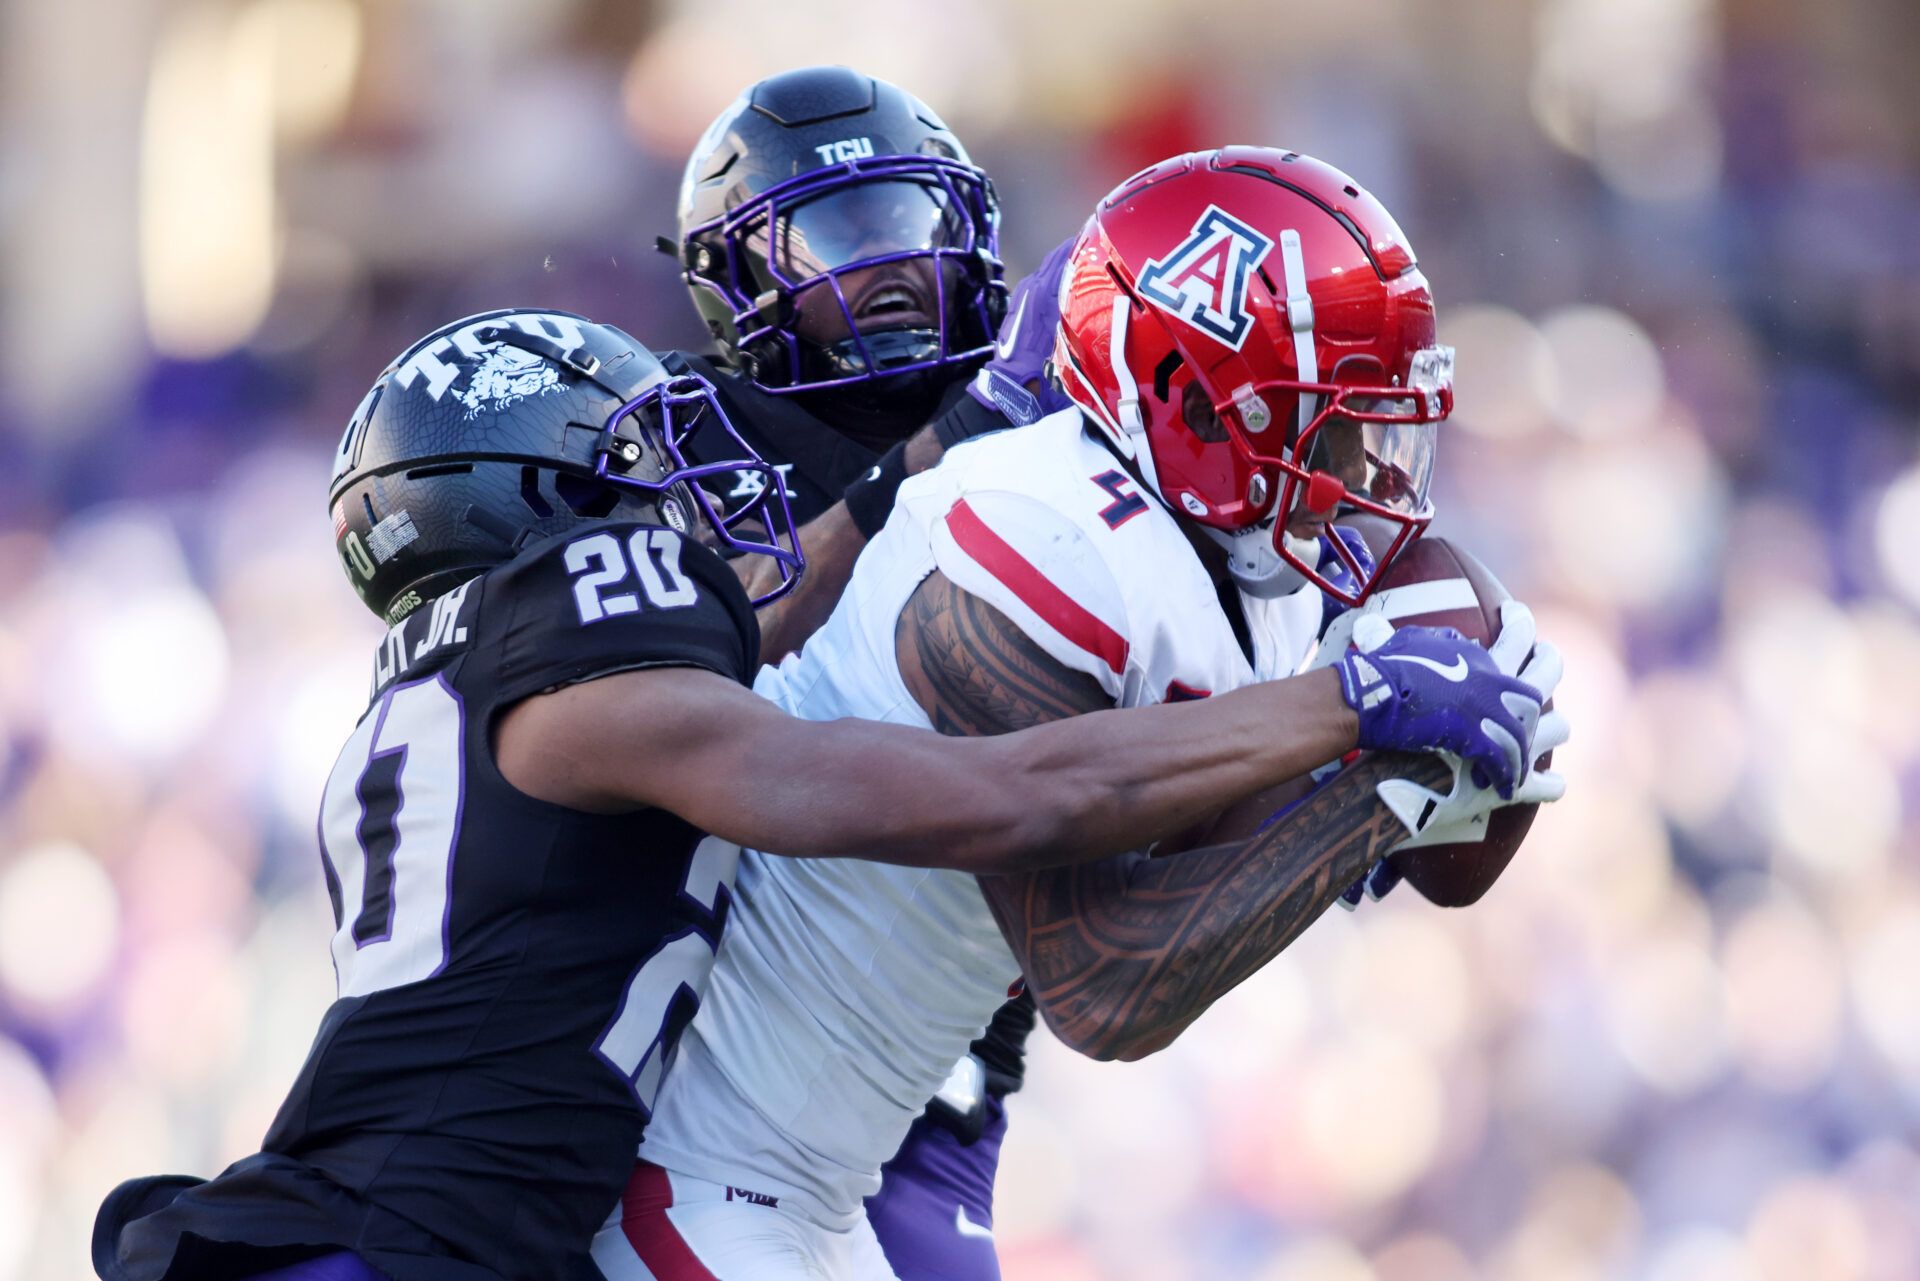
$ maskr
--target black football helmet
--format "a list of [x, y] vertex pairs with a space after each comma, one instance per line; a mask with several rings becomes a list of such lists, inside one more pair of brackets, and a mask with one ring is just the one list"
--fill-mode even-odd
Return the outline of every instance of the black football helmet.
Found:
[[[679, 255], [693, 299], [729, 359], [765, 391], [783, 393], [860, 388], [885, 378], [884, 395], [898, 399], [912, 392], [911, 378], [941, 389], [985, 360], [1007, 304], [998, 246], [998, 201], [990, 182], [931, 108], [894, 85], [842, 67], [814, 67], [782, 73], [753, 85], [710, 126], [687, 162], [679, 199]], [[884, 280], [851, 299], [841, 283], [853, 271], [918, 260], [931, 263], [932, 306], [893, 297]], [[844, 320], [846, 337], [823, 343], [802, 338], [795, 325], [803, 310], [824, 308]]]
[[[336, 543], [349, 578], [369, 609], [391, 624], [459, 582], [507, 559], [533, 541], [583, 523], [618, 519], [660, 523], [738, 552], [771, 556], [781, 565], [782, 582], [756, 605], [790, 591], [804, 566], [782, 478], [733, 430], [707, 382], [695, 375], [672, 376], [650, 352], [619, 329], [564, 312], [499, 309], [441, 327], [417, 342], [384, 370], [354, 412], [336, 453], [328, 496]], [[764, 484], [757, 498], [725, 516], [697, 483], [706, 476], [738, 472], [759, 474]], [[717, 431], [728, 438], [702, 451], [716, 462], [692, 465], [684, 448], [692, 433]]]

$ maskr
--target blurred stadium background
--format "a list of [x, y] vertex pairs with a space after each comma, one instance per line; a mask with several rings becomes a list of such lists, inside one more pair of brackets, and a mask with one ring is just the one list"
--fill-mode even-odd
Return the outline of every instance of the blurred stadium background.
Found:
[[1161, 155], [1234, 140], [1286, 144], [1333, 160], [1380, 194], [1419, 248], [1460, 356], [1459, 413], [1445, 435], [1441, 521], [1535, 605], [1569, 656], [1570, 799], [1542, 817], [1526, 854], [1481, 907], [1442, 913], [1406, 893], [1326, 921], [1166, 1053], [1136, 1066], [1086, 1064], [1041, 1037], [1030, 1087], [1015, 1100], [997, 1213], [1010, 1281], [1221, 1277], [1262, 1281], [1893, 1281], [1920, 1273], [1920, 389], [1920, 14], [1911, 0], [1498, 0], [1470, 5], [1139, 0], [1076, 4], [726, 0], [0, 0], [0, 1281], [81, 1279], [95, 1202], [121, 1176], [164, 1169], [209, 1173], [255, 1146], [332, 991], [312, 819], [326, 766], [361, 705], [376, 627], [340, 579], [322, 509], [327, 456], [346, 415], [385, 360], [430, 325], [492, 305], [553, 304], [617, 322], [657, 346], [698, 341], [691, 309], [651, 237], [670, 230], [679, 158], [739, 86], [785, 66], [840, 60], [900, 81], [943, 111], [1000, 183], [1012, 270], [1029, 268], [1119, 178]]

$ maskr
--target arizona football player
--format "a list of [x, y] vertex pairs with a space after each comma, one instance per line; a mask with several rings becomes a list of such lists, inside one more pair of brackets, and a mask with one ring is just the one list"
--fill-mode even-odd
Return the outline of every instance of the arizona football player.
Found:
[[[776, 560], [788, 582], [802, 567], [775, 474], [733, 434], [704, 382], [674, 375], [621, 331], [563, 313], [501, 310], [432, 332], [385, 370], [354, 414], [337, 452], [329, 497], [338, 549], [358, 594], [391, 627], [376, 652], [369, 706], [340, 754], [322, 797], [318, 840], [336, 927], [331, 946], [339, 993], [261, 1150], [210, 1181], [175, 1176], [130, 1180], [108, 1196], [95, 1223], [94, 1265], [110, 1281], [273, 1276], [281, 1281], [473, 1281], [574, 1276], [622, 1186], [681, 1031], [694, 1013], [728, 913], [739, 842], [815, 855], [871, 855], [931, 866], [1001, 871], [1126, 848], [1138, 826], [1163, 831], [1299, 767], [1262, 729], [1277, 714], [1343, 721], [1332, 675], [1306, 692], [1274, 684], [1234, 707], [1129, 712], [1107, 727], [1052, 726], [994, 747], [871, 722], [806, 723], [750, 692], [758, 641], [751, 602], [722, 558], [688, 535], [712, 510], [694, 486], [720, 471], [757, 470], [769, 480], [757, 516], [774, 534], [761, 542], [717, 520], [703, 533], [723, 547]], [[697, 431], [718, 431], [734, 448], [719, 464], [690, 465], [685, 445]]]
[[[1380, 573], [1342, 543], [1337, 576], [1323, 567], [1321, 537], [1337, 509], [1367, 510], [1399, 528], [1398, 546], [1424, 529], [1434, 427], [1451, 410], [1450, 353], [1436, 344], [1430, 292], [1392, 218], [1342, 173], [1295, 153], [1241, 147], [1175, 159], [1140, 174], [1104, 201], [1075, 247], [1063, 281], [1058, 353], [1075, 406], [1032, 426], [956, 445], [938, 468], [911, 478], [824, 628], [755, 688], [803, 717], [869, 716], [961, 735], [993, 735], [1115, 708], [1214, 700], [1257, 680], [1292, 685], [1322, 621], [1324, 595], [1359, 601]], [[745, 854], [730, 936], [641, 1148], [642, 1163], [593, 1254], [610, 1278], [884, 1278], [893, 1275], [861, 1208], [905, 1131], [1011, 984], [1023, 980], [1061, 1039], [1092, 1057], [1137, 1057], [1160, 1049], [1219, 997], [1284, 947], [1408, 832], [1374, 793], [1406, 760], [1377, 756], [1347, 769], [1261, 835], [1158, 859], [1135, 853], [1062, 871], [993, 876]], [[1551, 800], [1559, 781], [1526, 768], [1559, 661], [1513, 604], [1491, 652], [1446, 633], [1408, 627], [1343, 654], [1333, 666], [1358, 730], [1337, 742], [1310, 719], [1276, 719], [1270, 732], [1315, 766], [1354, 749], [1447, 750], [1457, 761], [1428, 833], [1509, 800]], [[1467, 702], [1431, 721], [1396, 710], [1444, 691]]]
[[[774, 662], [799, 645], [827, 616], [862, 546], [883, 526], [901, 480], [936, 463], [945, 444], [998, 428], [1030, 423], [1068, 402], [1040, 377], [1057, 319], [1053, 290], [1070, 240], [1007, 303], [998, 253], [998, 203], [991, 182], [930, 107], [888, 82], [840, 66], [792, 70], [751, 85], [714, 121], [688, 159], [680, 193], [678, 241], [664, 243], [682, 264], [691, 295], [717, 345], [717, 358], [670, 352], [666, 364], [709, 377], [737, 428], [785, 478], [812, 565], [804, 589], [762, 610], [763, 656]], [[908, 1136], [868, 1210], [882, 1245], [903, 1281], [994, 1281], [999, 1271], [990, 1238], [992, 1190], [1005, 1120], [1004, 1097], [1019, 1088], [1035, 1010], [1024, 995], [1004, 1004]], [[760, 473], [742, 470], [721, 492], [736, 505], [755, 501], [765, 486]], [[776, 582], [777, 566], [762, 557], [734, 561], [752, 589]]]

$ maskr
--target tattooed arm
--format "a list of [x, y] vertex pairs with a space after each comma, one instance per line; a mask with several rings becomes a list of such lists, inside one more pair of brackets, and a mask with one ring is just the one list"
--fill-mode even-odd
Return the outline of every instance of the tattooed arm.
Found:
[[[1273, 829], [1245, 840], [1152, 860], [1138, 853], [1071, 867], [979, 878], [982, 888], [1049, 1025], [1070, 1047], [1096, 1058], [1138, 1058], [1164, 1047], [1216, 1000], [1281, 951], [1406, 832], [1374, 796], [1373, 783], [1394, 774], [1437, 784], [1447, 773], [1437, 760], [1380, 756], [1344, 771]], [[895, 637], [900, 669], [912, 694], [943, 734], [999, 734], [1112, 706], [1094, 680], [1059, 664], [1001, 614], [936, 573], [922, 584], [902, 615]], [[1275, 720], [1267, 731], [1279, 744], [1297, 736], [1296, 774], [1338, 755], [1312, 727]], [[1274, 693], [1311, 676], [1262, 687]]]
[[1092, 1058], [1133, 1060], [1163, 1049], [1215, 1001], [1281, 952], [1379, 858], [1408, 835], [1374, 794], [1374, 784], [1393, 775], [1442, 784], [1447, 770], [1437, 759], [1382, 755], [1343, 771], [1278, 824], [1249, 839], [1151, 860], [1137, 854], [1038, 874], [980, 877], [988, 903], [1019, 958], [1029, 988], [1054, 1031], [1067, 1044]]

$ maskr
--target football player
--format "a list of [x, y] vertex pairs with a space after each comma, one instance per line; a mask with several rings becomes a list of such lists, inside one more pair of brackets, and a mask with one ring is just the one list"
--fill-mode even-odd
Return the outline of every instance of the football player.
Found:
[[[991, 182], [929, 108], [897, 87], [840, 66], [784, 72], [750, 87], [713, 122], [688, 160], [681, 189], [679, 240], [662, 244], [683, 264], [692, 296], [718, 347], [719, 360], [673, 352], [666, 362], [710, 377], [737, 425], [787, 480], [813, 565], [802, 591], [762, 610], [763, 655], [775, 662], [824, 620], [859, 550], [884, 521], [900, 481], [937, 461], [945, 444], [1005, 426], [1028, 424], [1070, 402], [1043, 373], [1058, 317], [1055, 295], [1071, 237], [1001, 304], [996, 201]], [[999, 1272], [990, 1237], [992, 1190], [1006, 1120], [1004, 1097], [1019, 1088], [1035, 1009], [1025, 993], [1004, 1004], [909, 1133], [868, 1209], [876, 1234], [904, 1281], [993, 1280]], [[764, 482], [745, 471], [724, 491], [732, 502], [753, 501]], [[766, 560], [736, 560], [750, 585], [764, 586], [776, 570]], [[982, 340], [1005, 307], [1006, 317], [991, 347]]]
[[[811, 563], [803, 589], [761, 611], [764, 659], [777, 662], [825, 620], [860, 550], [885, 522], [900, 482], [937, 462], [945, 444], [1001, 427], [1028, 424], [1068, 403], [1040, 374], [1058, 316], [1052, 295], [1069, 240], [1008, 305], [998, 252], [998, 202], [989, 179], [931, 108], [892, 84], [842, 66], [791, 70], [752, 85], [712, 123], [688, 159], [680, 193], [678, 242], [662, 242], [683, 265], [691, 296], [715, 340], [718, 358], [671, 352], [666, 364], [708, 377], [743, 435], [785, 478]], [[990, 1236], [992, 1189], [1005, 1120], [1004, 1097], [1022, 1083], [1025, 1045], [1036, 1015], [1023, 995], [1004, 1004], [910, 1133], [869, 1210], [883, 1247], [905, 1281], [965, 1275], [979, 1281], [998, 1277]], [[743, 470], [720, 490], [733, 505], [756, 501], [765, 484], [759, 473]], [[778, 566], [764, 557], [734, 561], [752, 590], [777, 582]]]
[[[1352, 733], [1335, 681], [1276, 683], [1214, 708], [1160, 708], [996, 742], [968, 742], [883, 723], [799, 721], [750, 691], [758, 640], [750, 599], [720, 556], [688, 536], [709, 509], [695, 486], [718, 473], [757, 469], [768, 482], [753, 515], [772, 535], [751, 539], [723, 519], [703, 532], [722, 547], [775, 560], [787, 585], [802, 566], [775, 473], [736, 438], [703, 381], [672, 375], [621, 331], [564, 313], [502, 310], [432, 332], [387, 368], [353, 415], [336, 456], [329, 498], [338, 549], [358, 593], [390, 627], [376, 651], [370, 702], [325, 785], [318, 828], [339, 995], [260, 1151], [209, 1181], [170, 1175], [125, 1182], [101, 1206], [93, 1241], [96, 1270], [110, 1281], [273, 1276], [278, 1281], [474, 1281], [568, 1277], [617, 1198], [681, 1031], [694, 1013], [728, 913], [740, 842], [811, 855], [871, 855], [929, 867], [1002, 872], [1126, 848], [1138, 830], [1169, 831], [1241, 793], [1298, 771], [1300, 751], [1264, 732], [1275, 716], [1316, 719], [1328, 744]], [[686, 445], [698, 431], [717, 431], [734, 449], [716, 464], [689, 464]], [[1447, 691], [1408, 708], [1470, 707]]]
[[[998, 249], [998, 202], [990, 182], [931, 108], [896, 86], [841, 66], [789, 71], [750, 86], [712, 123], [688, 159], [678, 200], [679, 240], [660, 243], [680, 261], [693, 300], [714, 340], [718, 358], [671, 352], [667, 365], [708, 378], [743, 435], [784, 476], [815, 567], [805, 594], [762, 611], [767, 660], [782, 658], [825, 619], [859, 549], [883, 524], [901, 479], [936, 462], [944, 443], [1008, 425], [999, 406], [1012, 405], [1016, 421], [1033, 421], [1042, 413], [1032, 393], [1002, 379], [995, 395], [963, 393], [989, 356], [1008, 300]], [[723, 495], [734, 505], [759, 493], [759, 477], [743, 473]], [[769, 583], [774, 566], [742, 562], [753, 587]]]
[[[1325, 595], [1356, 603], [1427, 520], [1433, 428], [1451, 409], [1451, 352], [1436, 345], [1430, 292], [1394, 220], [1344, 174], [1296, 153], [1239, 147], [1172, 160], [1136, 176], [1103, 203], [1075, 246], [1064, 277], [1057, 357], [1075, 408], [950, 450], [939, 468], [910, 478], [825, 627], [756, 687], [802, 717], [869, 716], [986, 737], [1115, 708], [1215, 700], [1255, 680], [1294, 683], [1322, 622]], [[1319, 764], [1352, 749], [1444, 747], [1458, 755], [1445, 791], [1396, 779], [1391, 757], [1351, 765], [1265, 833], [1166, 858], [1131, 854], [1066, 870], [983, 875], [747, 854], [728, 944], [663, 1095], [620, 1210], [595, 1241], [594, 1258], [610, 1278], [884, 1278], [893, 1275], [861, 1209], [903, 1134], [1012, 983], [1024, 981], [1057, 1035], [1092, 1057], [1136, 1058], [1162, 1048], [1217, 998], [1277, 953], [1384, 854], [1411, 838], [1450, 839], [1503, 800], [1551, 800], [1560, 781], [1526, 767], [1564, 728], [1539, 714], [1559, 667], [1522, 606], [1510, 604], [1491, 654], [1448, 634], [1406, 628], [1334, 659], [1359, 731], [1331, 752], [1310, 721], [1275, 720], [1270, 732]], [[1482, 710], [1450, 724], [1374, 720], [1408, 694], [1487, 681]], [[1399, 530], [1377, 568], [1336, 539], [1337, 575], [1323, 565], [1323, 534], [1341, 509], [1368, 511]], [[1432, 806], [1391, 806], [1410, 787]]]

